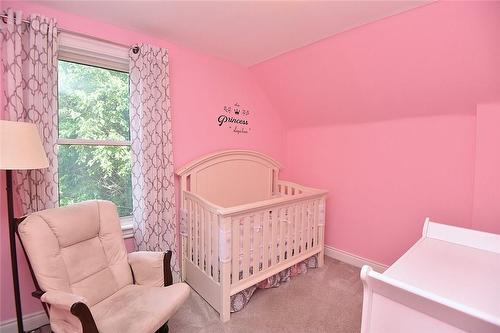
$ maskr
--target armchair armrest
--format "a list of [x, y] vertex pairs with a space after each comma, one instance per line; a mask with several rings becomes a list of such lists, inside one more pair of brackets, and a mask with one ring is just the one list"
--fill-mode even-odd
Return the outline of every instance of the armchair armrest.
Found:
[[[97, 327], [89, 307], [87, 306], [85, 297], [61, 291], [49, 291], [44, 293], [40, 297], [41, 301], [50, 305], [50, 316], [51, 326], [58, 327], [62, 325], [66, 327], [71, 324], [71, 320], [64, 314], [68, 312], [77, 317], [80, 322], [83, 333], [98, 333]], [[63, 324], [60, 322], [66, 322]]]
[[172, 253], [171, 251], [163, 252], [139, 251], [128, 253], [128, 262], [131, 267], [134, 279], [134, 283], [139, 285], [154, 286], [167, 286], [172, 284], [172, 274], [170, 264]]
[[52, 306], [60, 308], [64, 310], [70, 311], [73, 305], [77, 303], [81, 303], [86, 304], [86, 300], [85, 297], [65, 292], [59, 291], [49, 291], [42, 294], [40, 298], [41, 301], [49, 304]]

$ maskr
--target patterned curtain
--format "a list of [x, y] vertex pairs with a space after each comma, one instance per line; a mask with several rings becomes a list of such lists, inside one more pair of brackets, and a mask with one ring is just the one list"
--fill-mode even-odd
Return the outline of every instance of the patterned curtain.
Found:
[[133, 220], [135, 241], [139, 250], [160, 251], [172, 250], [173, 254], [172, 259], [172, 269], [175, 281], [179, 281], [178, 246], [175, 200], [173, 161], [171, 119], [168, 70], [169, 66], [167, 50], [149, 45], [141, 44], [130, 49], [130, 125], [132, 152], [132, 180], [134, 208], [133, 213]]
[[56, 151], [57, 129], [57, 28], [55, 20], [37, 15], [30, 15], [30, 25], [22, 22], [22, 12], [8, 9], [6, 23], [2, 28], [2, 50], [5, 102], [5, 109], [9, 120], [35, 123], [38, 127], [49, 162], [49, 168], [41, 170], [27, 171], [18, 171], [15, 175], [16, 190], [21, 204], [21, 213], [25, 214], [44, 209], [58, 206], [58, 175], [57, 170], [58, 164]]

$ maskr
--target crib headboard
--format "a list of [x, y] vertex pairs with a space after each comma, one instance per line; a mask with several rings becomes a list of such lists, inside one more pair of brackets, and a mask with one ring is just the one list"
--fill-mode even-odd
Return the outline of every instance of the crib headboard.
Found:
[[248, 150], [225, 150], [205, 156], [191, 162], [179, 169], [176, 173], [180, 178], [182, 192], [186, 190], [201, 196], [211, 202], [223, 207], [228, 207], [268, 199], [275, 193], [280, 165], [273, 159], [259, 152]]

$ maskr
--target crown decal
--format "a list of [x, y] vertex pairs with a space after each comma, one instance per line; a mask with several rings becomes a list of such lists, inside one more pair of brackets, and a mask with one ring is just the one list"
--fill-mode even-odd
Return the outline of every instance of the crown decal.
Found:
[[230, 106], [224, 106], [224, 111], [227, 113], [232, 113], [236, 115], [240, 115], [247, 116], [250, 114], [250, 111], [246, 109], [243, 109], [239, 103], [237, 102]]

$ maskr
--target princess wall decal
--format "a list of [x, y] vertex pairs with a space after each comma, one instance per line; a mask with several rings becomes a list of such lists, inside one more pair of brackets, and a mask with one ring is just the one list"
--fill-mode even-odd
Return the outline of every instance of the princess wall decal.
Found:
[[233, 133], [240, 134], [248, 134], [251, 129], [249, 126], [249, 118], [250, 112], [248, 109], [244, 108], [237, 102], [232, 105], [225, 105], [223, 109], [224, 113], [219, 115], [217, 118], [217, 122], [219, 127], [224, 127], [230, 129]]

